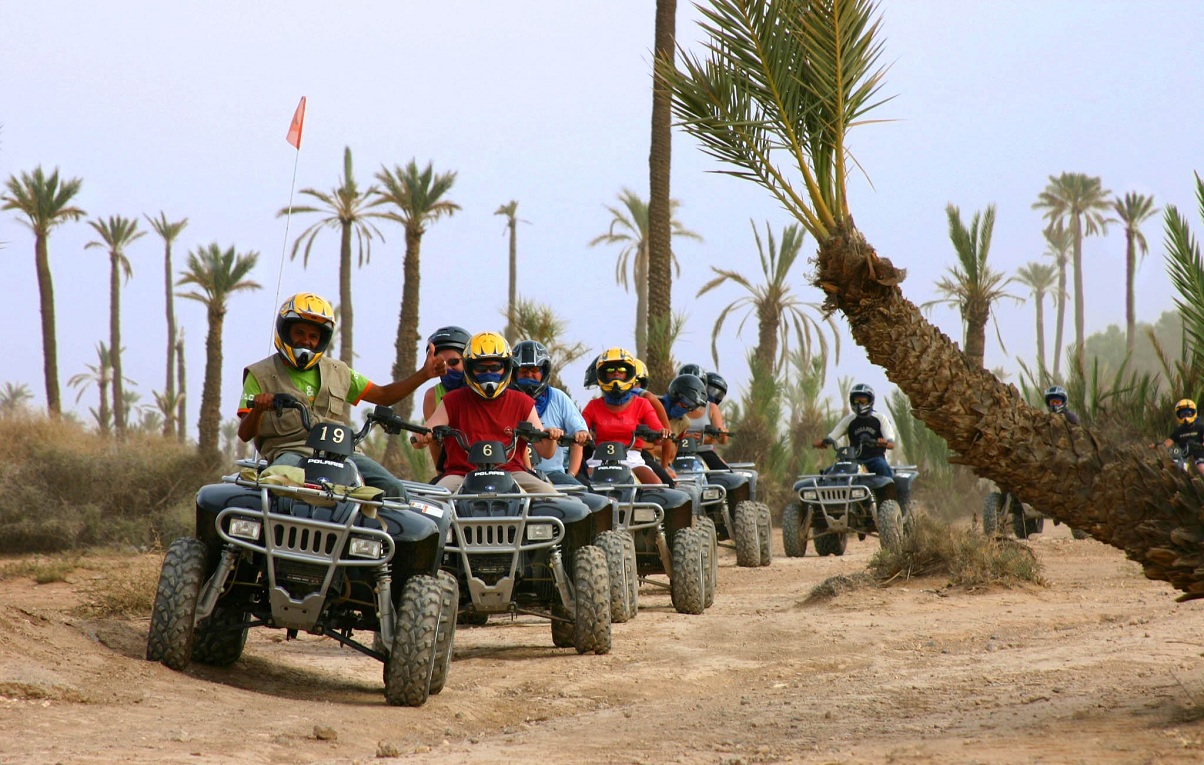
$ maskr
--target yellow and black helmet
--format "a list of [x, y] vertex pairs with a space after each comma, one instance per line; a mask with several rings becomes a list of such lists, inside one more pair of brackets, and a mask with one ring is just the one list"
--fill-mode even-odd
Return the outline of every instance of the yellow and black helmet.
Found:
[[494, 399], [500, 396], [509, 385], [513, 377], [514, 362], [510, 346], [501, 334], [494, 332], [484, 332], [473, 335], [468, 342], [463, 354], [465, 366], [465, 379], [469, 387], [480, 396], [487, 399]]
[[1197, 407], [1195, 401], [1188, 399], [1183, 399], [1178, 401], [1175, 407], [1175, 414], [1177, 419], [1180, 424], [1187, 424], [1192, 423], [1196, 420], [1197, 414]]
[[638, 370], [636, 358], [626, 348], [614, 347], [608, 349], [598, 356], [595, 362], [596, 376], [599, 387], [604, 393], [619, 394], [631, 390], [637, 383]]
[[636, 375], [636, 382], [639, 387], [645, 390], [649, 389], [649, 373], [646, 364], [639, 358], [635, 359]]
[[[284, 302], [280, 309], [275, 323], [274, 346], [276, 350], [287, 364], [299, 370], [307, 370], [313, 368], [328, 348], [333, 337], [335, 322], [333, 306], [325, 299], [313, 293], [298, 293]], [[296, 348], [290, 344], [290, 332], [292, 325], [298, 322], [307, 322], [316, 326], [320, 332], [320, 341], [316, 349]]]

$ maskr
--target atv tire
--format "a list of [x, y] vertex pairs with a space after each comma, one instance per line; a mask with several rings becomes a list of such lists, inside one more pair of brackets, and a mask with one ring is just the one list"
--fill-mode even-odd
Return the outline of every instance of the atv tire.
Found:
[[229, 666], [240, 658], [244, 649], [249, 627], [231, 628], [247, 620], [245, 611], [224, 608], [219, 605], [214, 608], [213, 613], [198, 626], [195, 632], [193, 651], [193, 660], [199, 663], [215, 666]]
[[605, 553], [598, 546], [588, 545], [579, 549], [576, 553], [573, 566], [575, 613], [573, 636], [573, 645], [579, 654], [607, 654], [612, 648], [611, 622], [611, 586]]
[[880, 545], [883, 550], [896, 553], [902, 550], [904, 542], [904, 533], [902, 511], [897, 501], [893, 500], [885, 500], [878, 509], [878, 515], [876, 520], [879, 537]]
[[792, 502], [784, 508], [782, 516], [782, 532], [785, 554], [789, 557], [801, 557], [805, 556], [808, 545], [807, 529], [803, 529], [802, 525], [805, 512], [802, 506], [796, 502]]
[[202, 541], [188, 536], [175, 540], [166, 551], [155, 596], [148, 635], [146, 659], [159, 662], [172, 669], [182, 671], [191, 663], [195, 638], [194, 619], [205, 568], [207, 549]]
[[717, 588], [718, 568], [718, 554], [717, 531], [714, 521], [708, 517], [698, 518], [696, 527], [702, 535], [703, 541], [708, 553], [708, 561], [704, 607], [709, 609], [713, 604]]
[[443, 589], [440, 614], [439, 631], [436, 642], [436, 662], [429, 689], [431, 695], [438, 694], [444, 687], [449, 671], [454, 645], [454, 638], [458, 612], [459, 591], [456, 578], [448, 572], [440, 571], [437, 576], [439, 582]]
[[758, 510], [758, 521], [759, 565], [763, 567], [771, 565], [772, 559], [772, 524], [770, 508], [765, 503], [756, 503]]
[[1004, 514], [1005, 506], [1005, 495], [999, 492], [992, 492], [985, 497], [982, 515], [982, 524], [983, 532], [986, 536], [991, 537], [1002, 533], [1006, 527], [1006, 518]]
[[759, 511], [756, 503], [747, 500], [739, 502], [736, 506], [733, 519], [735, 547], [738, 567], [760, 567], [761, 553], [759, 538]]
[[1013, 514], [1012, 520], [1014, 533], [1018, 539], [1026, 539], [1035, 534], [1043, 532], [1045, 518], [1041, 517], [1029, 519], [1025, 517], [1022, 509], [1017, 509]]
[[815, 548], [818, 555], [823, 556], [833, 555], [840, 556], [844, 554], [847, 548], [848, 532], [841, 533], [829, 533], [814, 537]]
[[702, 614], [705, 609], [707, 571], [709, 567], [707, 544], [699, 530], [692, 527], [678, 530], [675, 535], [672, 550], [671, 599], [676, 612], [686, 614]]
[[419, 707], [428, 699], [436, 667], [439, 663], [439, 637], [445, 588], [441, 580], [429, 575], [417, 575], [407, 580], [403, 588], [396, 616], [392, 648], [385, 664], [385, 695], [388, 705]]
[[1072, 528], [1071, 530], [1073, 539], [1078, 540], [1082, 540], [1092, 538], [1088, 532], [1078, 529]]

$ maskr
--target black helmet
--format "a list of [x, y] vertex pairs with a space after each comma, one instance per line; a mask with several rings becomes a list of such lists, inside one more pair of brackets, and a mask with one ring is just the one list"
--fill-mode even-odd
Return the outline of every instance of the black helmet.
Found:
[[585, 372], [583, 386], [587, 388], [598, 386], [596, 365], [601, 356], [599, 355], [592, 360], [587, 367]]
[[[1051, 412], [1056, 413], [1063, 413], [1066, 409], [1066, 403], [1068, 398], [1066, 390], [1062, 386], [1054, 385], [1046, 389], [1044, 396], [1045, 403]], [[1055, 404], [1050, 403], [1054, 399], [1059, 399], [1059, 403]]]
[[428, 342], [432, 344], [436, 352], [446, 349], [451, 349], [463, 354], [471, 336], [466, 330], [461, 327], [452, 325], [440, 328], [429, 336]]
[[[523, 340], [514, 345], [512, 353], [516, 370], [513, 384], [520, 390], [533, 398], [537, 397], [547, 389], [551, 372], [551, 359], [546, 347], [540, 342], [532, 340]], [[537, 381], [527, 378], [520, 377], [517, 372], [524, 367], [538, 367], [541, 372], [541, 380]]]
[[667, 397], [671, 404], [675, 403], [690, 411], [703, 407], [708, 403], [706, 385], [699, 376], [688, 374], [680, 374], [672, 380], [668, 388]]
[[[854, 412], [863, 416], [868, 415], [872, 410], [875, 399], [873, 388], [866, 384], [856, 384], [850, 389], [849, 398], [849, 402]], [[853, 399], [868, 397], [868, 403], [859, 405]]]
[[702, 369], [700, 365], [692, 363], [688, 363], [682, 365], [677, 372], [678, 376], [688, 374], [696, 376], [705, 381], [706, 375], [707, 373]]
[[708, 372], [705, 379], [708, 399], [717, 405], [722, 403], [728, 391], [728, 386], [725, 379], [717, 373], [713, 372]]

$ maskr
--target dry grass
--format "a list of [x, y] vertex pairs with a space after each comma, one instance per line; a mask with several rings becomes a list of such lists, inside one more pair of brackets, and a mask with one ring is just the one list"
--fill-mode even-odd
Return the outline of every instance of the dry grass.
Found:
[[162, 552], [132, 556], [121, 561], [93, 568], [96, 573], [80, 586], [83, 601], [78, 610], [81, 615], [93, 618], [147, 618], [151, 613], [162, 563]]
[[7, 562], [0, 565], [0, 581], [4, 581], [18, 578], [30, 578], [38, 584], [45, 584], [66, 581], [68, 575], [75, 571], [79, 566], [79, 559], [74, 556], [62, 558], [58, 557], [36, 556], [32, 558]]

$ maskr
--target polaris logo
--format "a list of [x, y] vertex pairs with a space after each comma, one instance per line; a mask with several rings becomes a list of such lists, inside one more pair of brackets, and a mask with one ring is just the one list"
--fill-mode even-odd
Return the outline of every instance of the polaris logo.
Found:
[[345, 462], [339, 461], [329, 460], [318, 458], [309, 458], [308, 463], [306, 464], [315, 465], [325, 465], [335, 467], [343, 467]]
[[505, 475], [507, 471], [500, 471], [495, 470], [491, 471], [475, 471], [473, 475], [484, 476], [501, 476]]

